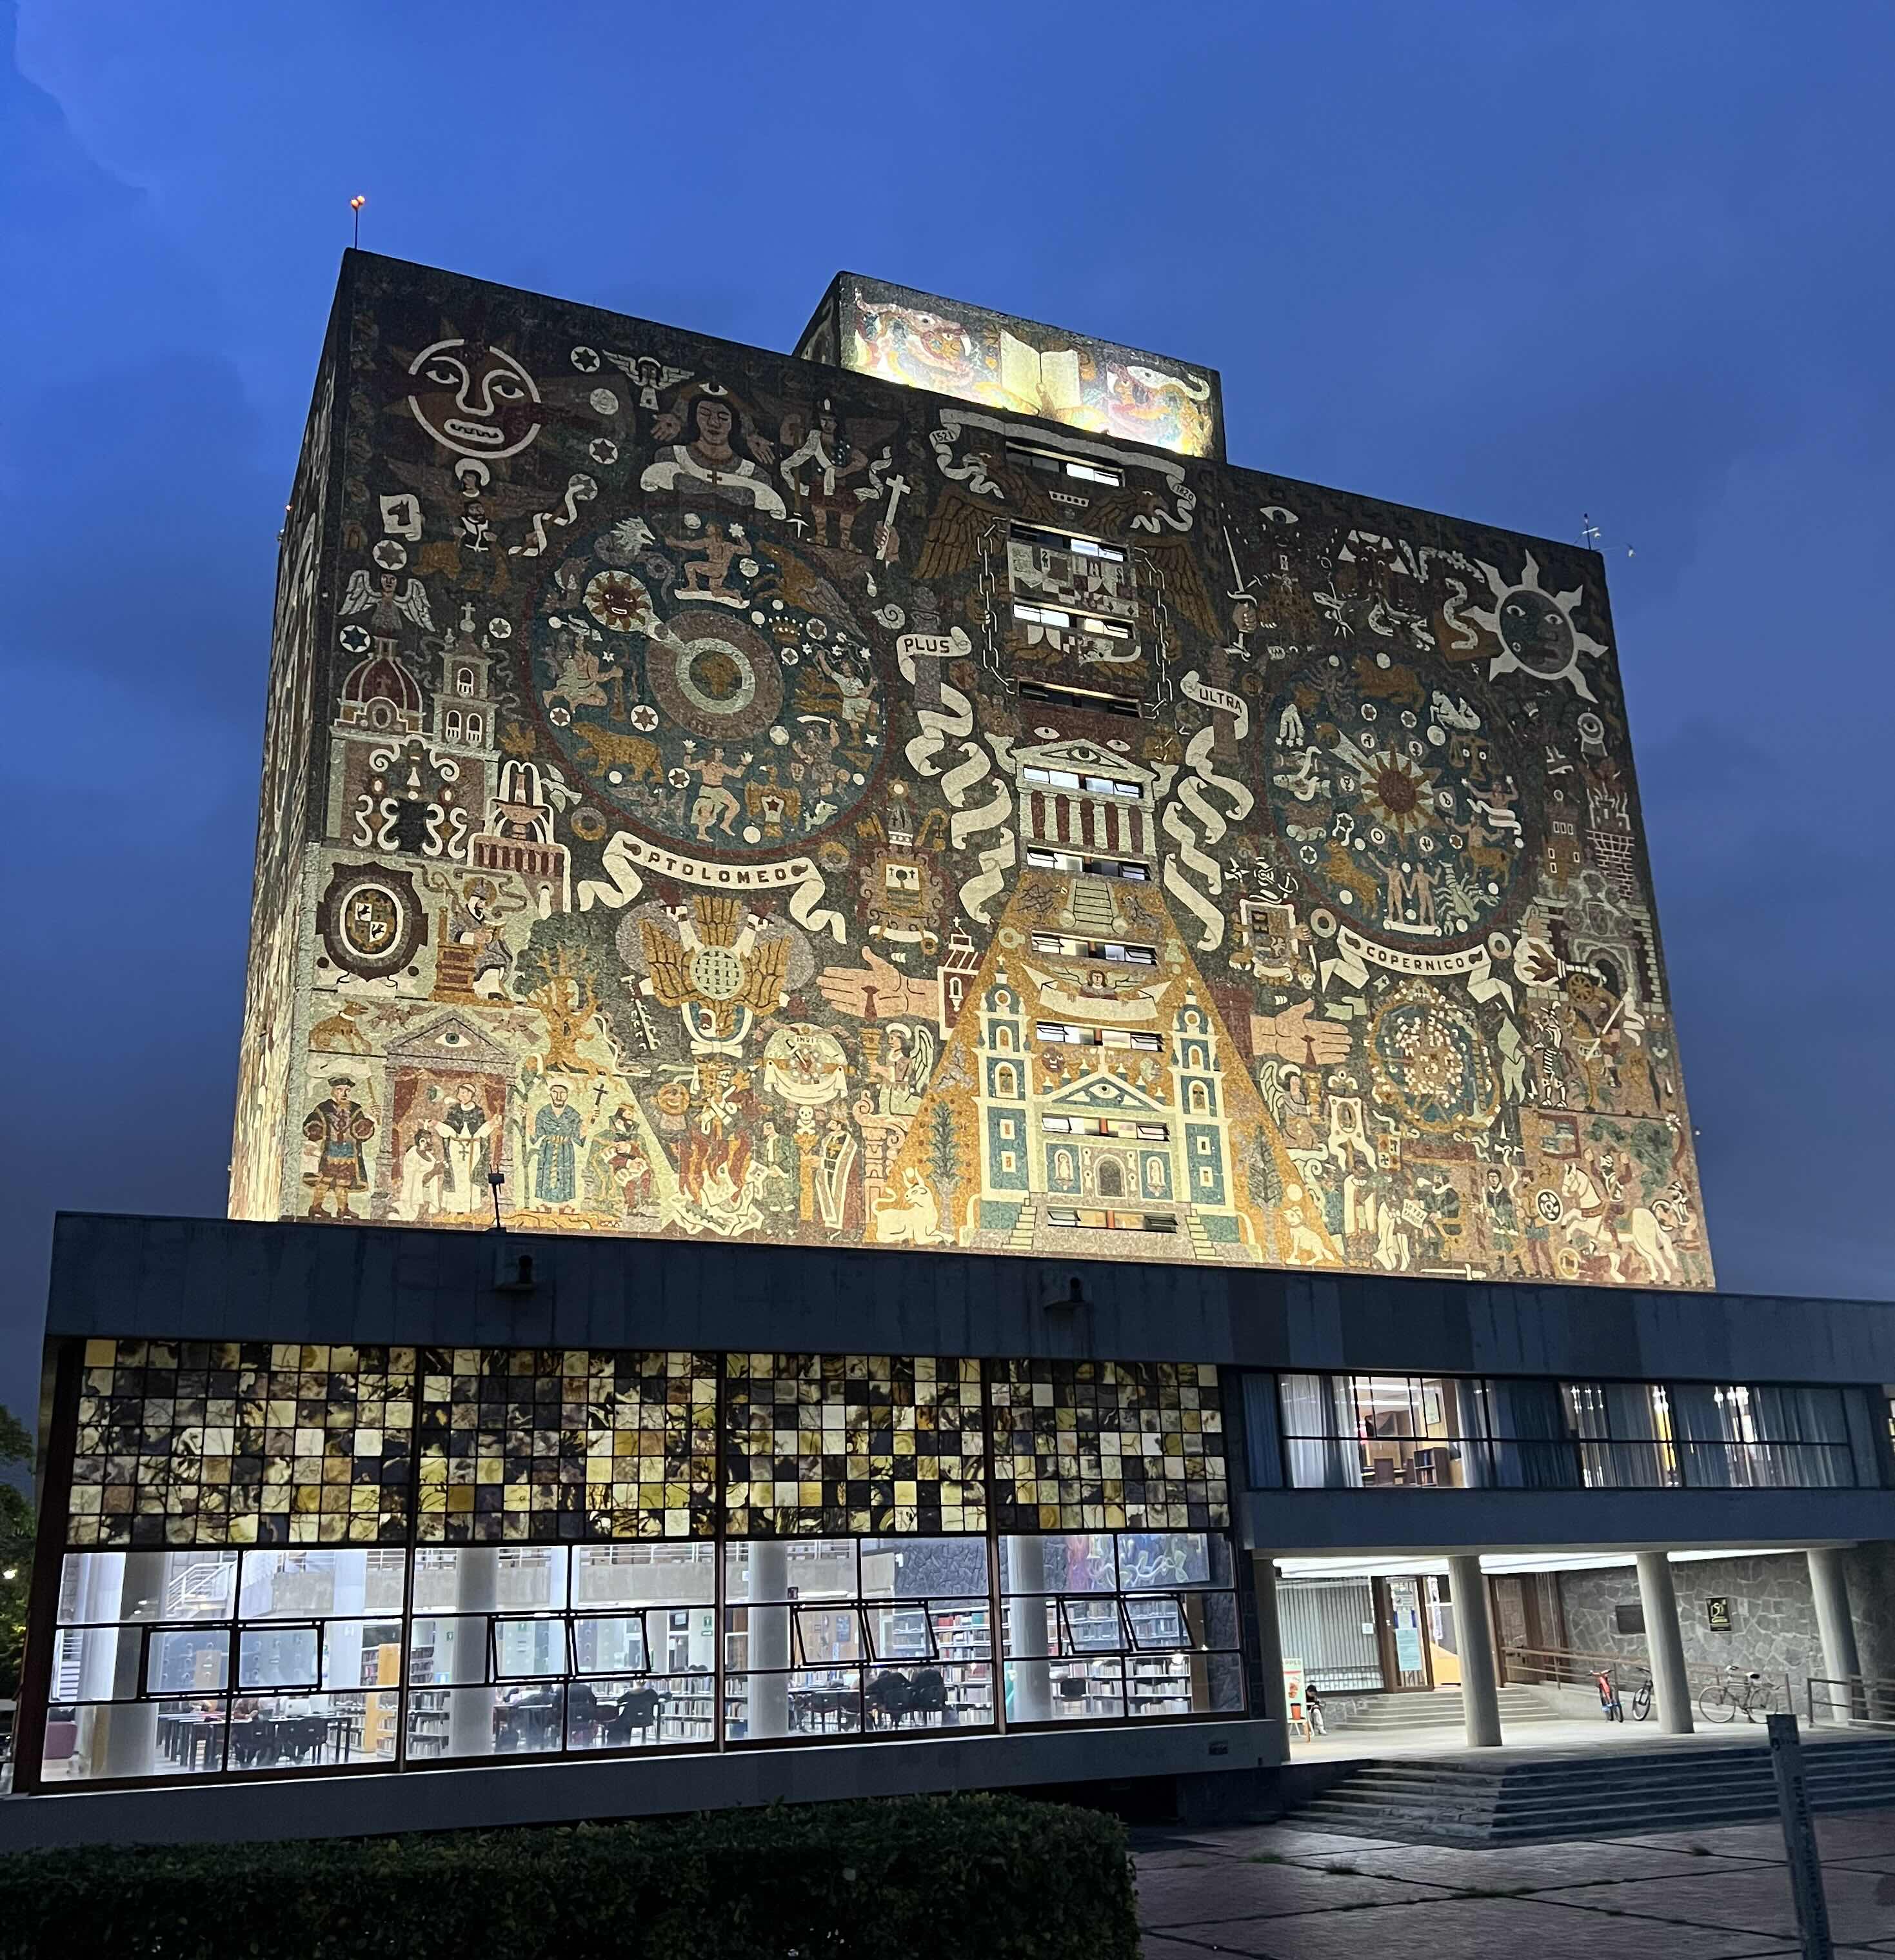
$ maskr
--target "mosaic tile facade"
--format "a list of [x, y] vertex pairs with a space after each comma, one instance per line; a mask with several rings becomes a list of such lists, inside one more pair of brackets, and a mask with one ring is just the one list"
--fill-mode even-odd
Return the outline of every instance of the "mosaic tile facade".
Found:
[[79, 1399], [68, 1542], [74, 1546], [154, 1547], [167, 1545], [369, 1544], [403, 1542], [409, 1530], [415, 1351], [409, 1348], [94, 1340], [86, 1343]]
[[419, 1437], [421, 1542], [486, 1542], [708, 1538], [715, 1532], [718, 1357], [677, 1351], [611, 1352], [467, 1349], [421, 1350]]
[[87, 1344], [67, 1540], [72, 1547], [324, 1543], [543, 1543], [791, 1536], [944, 1535], [998, 1530], [1221, 1529], [1229, 1523], [1221, 1419], [1215, 1370], [1169, 1364], [1074, 1363], [924, 1357], [461, 1348], [381, 1349], [100, 1341]]
[[1220, 1395], [1215, 1368], [1186, 1364], [1031, 1360], [992, 1363], [989, 1382], [997, 1529], [1007, 1533], [1104, 1529], [1200, 1530], [1228, 1527], [1229, 1510]]
[[853, 278], [839, 283], [804, 360], [354, 253], [349, 255], [284, 535], [231, 1208], [236, 1214], [481, 1228], [494, 1201], [527, 1230], [1696, 1287], [1713, 1281], [1602, 563], [1594, 552], [1277, 478], [1218, 460], [1211, 372]]
[[930, 1535], [985, 1531], [987, 1518], [981, 1365], [977, 1360], [906, 1357], [732, 1354], [726, 1357], [725, 1462], [728, 1534], [734, 1537], [915, 1534]]

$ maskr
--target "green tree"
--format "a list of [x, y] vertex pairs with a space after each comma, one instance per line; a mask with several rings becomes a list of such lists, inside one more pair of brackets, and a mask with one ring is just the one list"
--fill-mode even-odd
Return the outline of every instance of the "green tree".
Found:
[[15, 1465], [31, 1465], [34, 1455], [32, 1438], [21, 1422], [3, 1407], [0, 1407], [0, 1699], [15, 1699], [18, 1692], [25, 1634], [27, 1588], [32, 1566], [34, 1517], [30, 1498], [3, 1474]]
[[960, 1173], [960, 1155], [954, 1112], [944, 1098], [935, 1104], [928, 1139], [929, 1167], [936, 1181], [940, 1201], [944, 1210], [952, 1206]]

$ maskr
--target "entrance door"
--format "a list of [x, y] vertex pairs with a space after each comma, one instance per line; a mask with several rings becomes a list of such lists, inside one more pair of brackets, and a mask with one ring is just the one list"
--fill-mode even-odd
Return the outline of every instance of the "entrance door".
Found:
[[1384, 1680], [1391, 1690], [1427, 1690], [1434, 1685], [1428, 1658], [1427, 1634], [1424, 1618], [1425, 1603], [1422, 1581], [1413, 1576], [1393, 1575], [1375, 1581]]
[[1457, 1633], [1447, 1579], [1431, 1575], [1423, 1580], [1426, 1629], [1431, 1667], [1435, 1685], [1441, 1688], [1460, 1684], [1461, 1671], [1456, 1643]]
[[1539, 1678], [1533, 1663], [1520, 1658], [1524, 1651], [1538, 1647], [1530, 1620], [1530, 1602], [1525, 1577], [1517, 1573], [1492, 1576], [1488, 1580], [1501, 1665], [1501, 1678], [1503, 1684], [1516, 1679], [1530, 1681]]

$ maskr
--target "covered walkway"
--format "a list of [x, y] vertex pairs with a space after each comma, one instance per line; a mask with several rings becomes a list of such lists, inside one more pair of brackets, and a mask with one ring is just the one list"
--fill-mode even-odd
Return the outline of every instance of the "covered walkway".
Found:
[[1895, 1733], [1895, 1684], [1862, 1676], [1842, 1547], [1410, 1549], [1325, 1557], [1257, 1555], [1259, 1606], [1282, 1673], [1290, 1756], [1298, 1762], [1438, 1755], [1468, 1748], [1511, 1751], [1655, 1746], [1702, 1731], [1721, 1745], [1764, 1741], [1767, 1713], [1794, 1713], [1806, 1730]]

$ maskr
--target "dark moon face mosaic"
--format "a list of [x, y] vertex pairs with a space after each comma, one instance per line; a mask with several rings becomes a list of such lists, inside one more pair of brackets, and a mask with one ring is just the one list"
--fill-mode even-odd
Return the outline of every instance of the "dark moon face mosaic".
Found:
[[591, 556], [561, 565], [537, 609], [529, 652], [530, 684], [552, 741], [599, 801], [643, 831], [703, 852], [754, 851], [817, 837], [850, 816], [872, 791], [884, 757], [885, 693], [874, 648], [830, 578], [776, 536], [772, 522], [689, 511], [656, 532], [635, 519], [594, 539]]

